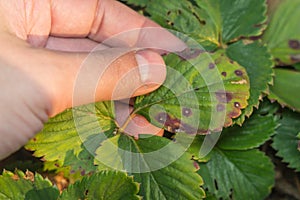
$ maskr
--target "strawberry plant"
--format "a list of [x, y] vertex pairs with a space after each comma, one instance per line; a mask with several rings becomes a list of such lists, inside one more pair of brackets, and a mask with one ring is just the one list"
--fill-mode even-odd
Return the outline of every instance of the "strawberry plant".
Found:
[[[119, 121], [115, 111], [118, 106], [116, 102], [99, 102], [69, 109], [49, 120], [44, 127], [24, 148], [34, 152], [33, 156], [43, 159], [43, 169], [37, 169], [41, 173], [62, 173], [70, 182], [68, 188], [60, 191], [47, 179], [37, 173], [4, 170], [0, 178], [0, 199], [185, 199], [264, 199], [270, 194], [275, 184], [275, 166], [263, 147], [270, 144], [282, 161], [297, 173], [300, 169], [300, 122], [300, 103], [299, 99], [300, 79], [300, 23], [300, 0], [251, 0], [228, 0], [165, 0], [123, 0], [124, 3], [168, 29], [187, 44], [185, 51], [169, 53], [163, 57], [168, 68], [166, 82], [157, 90], [149, 94], [135, 98], [133, 108], [125, 121]], [[152, 124], [165, 130], [164, 137], [147, 134], [133, 134], [129, 126], [134, 115], [142, 115]]]

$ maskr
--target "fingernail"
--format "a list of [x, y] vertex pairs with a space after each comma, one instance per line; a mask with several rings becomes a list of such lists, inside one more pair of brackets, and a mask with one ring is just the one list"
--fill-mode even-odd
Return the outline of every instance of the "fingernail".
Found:
[[141, 55], [137, 53], [135, 56], [136, 58], [137, 63], [139, 68], [140, 78], [143, 83], [146, 82], [149, 76], [149, 64], [147, 60]]

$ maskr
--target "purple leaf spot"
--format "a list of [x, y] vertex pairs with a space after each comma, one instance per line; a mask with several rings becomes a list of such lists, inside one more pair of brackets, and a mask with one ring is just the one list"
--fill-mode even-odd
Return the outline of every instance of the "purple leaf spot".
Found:
[[227, 76], [227, 73], [226, 72], [222, 72], [221, 75], [225, 77]]
[[164, 124], [166, 122], [167, 118], [167, 114], [162, 112], [160, 113], [158, 113], [155, 117], [155, 118], [159, 123]]
[[289, 40], [288, 43], [289, 47], [293, 49], [297, 49], [296, 50], [300, 49], [300, 41], [296, 40]]
[[240, 70], [235, 70], [235, 72], [234, 73], [238, 76], [242, 76], [243, 74], [244, 73]]
[[231, 101], [232, 99], [233, 98], [231, 93], [223, 91], [220, 91], [215, 93], [216, 95], [217, 100], [222, 103], [227, 103]]
[[214, 69], [215, 68], [215, 64], [213, 63], [209, 63], [209, 67], [208, 65], [209, 69]]
[[239, 108], [241, 107], [239, 106], [241, 106], [239, 102], [234, 102], [234, 107]]
[[191, 59], [196, 57], [202, 53], [205, 52], [204, 50], [200, 49], [186, 48], [186, 49], [182, 51], [177, 53], [177, 55], [183, 59], [184, 60], [186, 60]]
[[191, 116], [192, 114], [192, 110], [189, 108], [183, 108], [182, 110], [182, 114], [187, 117]]

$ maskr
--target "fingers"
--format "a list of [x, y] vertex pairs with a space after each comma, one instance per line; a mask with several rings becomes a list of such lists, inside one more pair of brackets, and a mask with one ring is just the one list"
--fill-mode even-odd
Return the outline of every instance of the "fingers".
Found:
[[93, 0], [83, 3], [79, 0], [69, 0], [63, 1], [57, 0], [53, 0], [51, 12], [52, 14], [52, 22], [51, 35], [62, 37], [84, 37], [88, 36], [91, 39], [98, 42], [103, 42], [108, 45], [121, 47], [139, 47], [157, 49], [161, 49], [165, 51], [181, 51], [187, 47], [184, 43], [169, 32], [162, 28], [160, 26], [117, 1], [107, 0]]

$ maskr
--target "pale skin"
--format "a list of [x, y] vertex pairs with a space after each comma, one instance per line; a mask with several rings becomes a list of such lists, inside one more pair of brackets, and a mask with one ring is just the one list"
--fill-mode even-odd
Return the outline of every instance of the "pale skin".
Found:
[[[182, 42], [150, 20], [140, 15], [117, 1], [107, 0], [4, 0], [0, 2], [0, 112], [0, 159], [4, 158], [17, 150], [25, 144], [38, 132], [43, 128], [43, 124], [51, 117], [70, 107], [97, 101], [126, 99], [131, 97], [148, 93], [158, 88], [164, 81], [166, 74], [165, 64], [160, 54], [167, 51], [181, 51], [186, 47]], [[133, 122], [128, 126], [133, 135], [144, 133], [161, 134], [162, 130], [151, 125], [142, 116], [135, 116]], [[144, 72], [143, 78], [139, 73], [136, 53], [143, 57], [143, 63], [149, 67]], [[88, 70], [81, 72], [81, 68], [89, 53], [96, 46], [103, 51], [96, 51], [89, 57]], [[116, 112], [122, 122], [124, 113], [128, 112], [128, 106], [119, 105]], [[106, 39], [132, 29], [136, 30], [119, 36], [115, 42]], [[79, 72], [84, 74], [82, 80], [83, 85], [78, 85], [77, 80]], [[102, 69], [105, 69], [101, 77], [90, 75]], [[125, 54], [114, 48], [119, 46], [128, 48]], [[154, 31], [138, 29], [145, 27], [155, 27]], [[131, 49], [136, 46], [146, 47], [139, 51]], [[89, 86], [89, 83], [97, 83], [97, 86]], [[104, 41], [109, 41], [104, 45], [98, 45]], [[106, 61], [113, 58], [113, 62]], [[92, 96], [86, 92], [92, 92]], [[122, 84], [118, 83], [122, 79]], [[76, 92], [74, 96], [74, 87]], [[147, 47], [151, 46], [151, 50]]]

